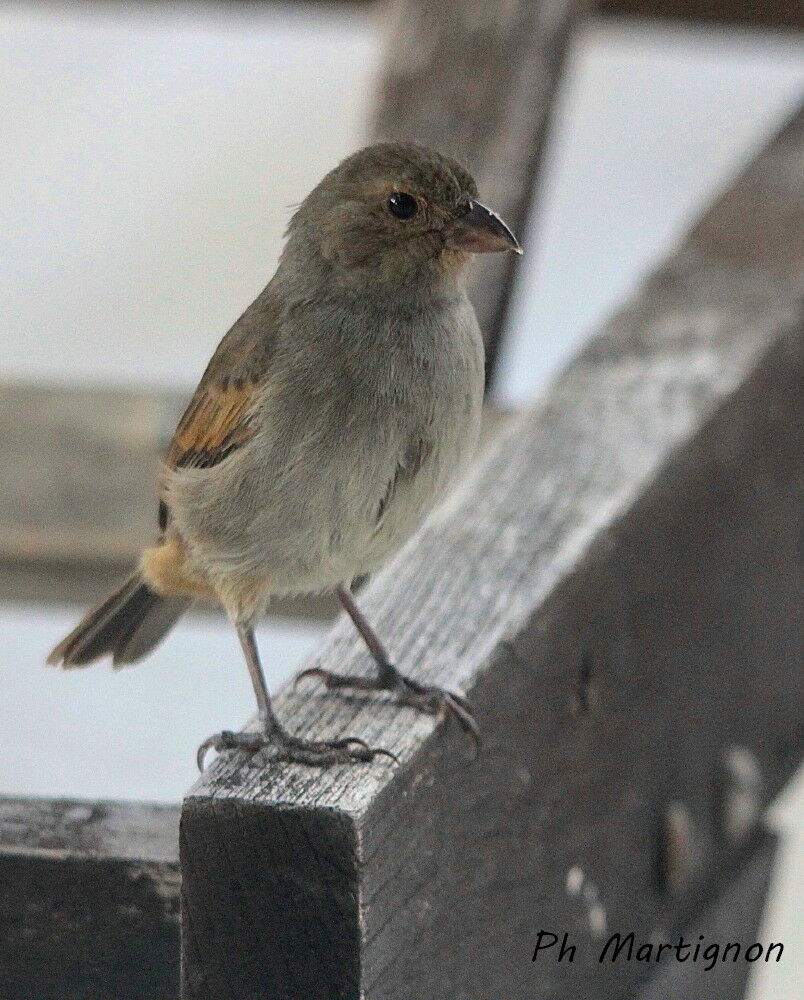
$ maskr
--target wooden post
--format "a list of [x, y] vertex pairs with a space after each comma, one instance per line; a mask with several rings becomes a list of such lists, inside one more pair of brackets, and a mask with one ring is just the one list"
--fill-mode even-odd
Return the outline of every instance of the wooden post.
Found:
[[[464, 485], [364, 592], [362, 602], [400, 667], [421, 680], [466, 691], [475, 706], [485, 745], [475, 761], [461, 732], [379, 698], [338, 696], [311, 682], [279, 693], [277, 711], [295, 733], [325, 737], [349, 733], [395, 752], [401, 762], [318, 770], [273, 764], [235, 752], [223, 755], [189, 794], [181, 812], [183, 1000], [243, 1000], [250, 997], [359, 1000], [610, 997], [636, 990], [643, 970], [635, 963], [600, 966], [597, 949], [606, 934], [623, 928], [646, 940], [658, 929], [675, 926], [703, 892], [712, 902], [742, 855], [738, 840], [792, 773], [800, 758], [799, 498], [804, 250], [802, 246], [804, 119], [800, 114], [693, 230], [682, 247], [588, 345], [531, 411], [502, 433]], [[347, 622], [340, 622], [312, 663], [342, 671], [370, 670], [369, 659]], [[578, 946], [574, 963], [530, 961], [541, 928], [568, 932]], [[734, 817], [735, 776], [724, 763], [742, 754], [757, 774], [747, 822]]]
[[[509, 0], [505, 3], [490, 3], [485, 0], [398, 0], [392, 5], [393, 19], [388, 35], [375, 128], [376, 137], [411, 140], [454, 156], [474, 173], [483, 199], [521, 236], [526, 226], [569, 32], [589, 5], [582, 0]], [[470, 290], [486, 340], [487, 371], [492, 374], [516, 262], [513, 254], [490, 255], [476, 263]]]

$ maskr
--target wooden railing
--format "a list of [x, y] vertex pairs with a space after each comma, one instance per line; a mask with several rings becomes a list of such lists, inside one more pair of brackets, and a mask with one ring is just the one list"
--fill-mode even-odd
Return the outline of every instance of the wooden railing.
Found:
[[[549, 390], [489, 444], [467, 481], [364, 592], [363, 600], [400, 667], [423, 680], [461, 689], [471, 698], [484, 735], [477, 759], [458, 730], [390, 704], [324, 692], [311, 681], [279, 693], [278, 712], [299, 734], [354, 734], [392, 751], [401, 761], [316, 771], [226, 754], [191, 789], [180, 810], [139, 804], [0, 800], [0, 996], [5, 1000], [264, 1000], [587, 998], [741, 997], [749, 966], [599, 964], [600, 946], [612, 932], [661, 941], [678, 934], [748, 940], [755, 935], [773, 856], [773, 838], [762, 831], [762, 811], [790, 777], [801, 757], [797, 551], [804, 265], [804, 116], [800, 113], [703, 217], [682, 245], [591, 340]], [[400, 23], [377, 129], [414, 137], [474, 158], [487, 185], [510, 183], [509, 215], [524, 221], [565, 39], [577, 6], [557, 3], [546, 29], [512, 19], [497, 41], [519, 45], [518, 72], [501, 76], [499, 93], [469, 92], [460, 129], [425, 89], [448, 93], [472, 75], [471, 18], [437, 36], [431, 52], [442, 76], [409, 77], [409, 23]], [[133, 440], [114, 466], [141, 480], [176, 400], [147, 407], [146, 439]], [[493, 337], [501, 330], [512, 274], [499, 263], [480, 273], [474, 293]], [[344, 670], [369, 670], [366, 653], [342, 621], [311, 662]], [[540, 930], [568, 935], [577, 948], [573, 963], [533, 955]], [[109, 531], [111, 560], [136, 544]], [[121, 420], [136, 399], [108, 403]], [[33, 534], [17, 539], [20, 556], [37, 541]], [[428, 6], [409, 3], [415, 19]]]
[[[640, 986], [640, 963], [599, 965], [596, 946], [610, 931], [634, 931], [642, 942], [688, 925], [691, 913], [716, 902], [739, 867], [754, 864], [748, 847], [759, 815], [798, 764], [800, 747], [796, 470], [799, 466], [803, 254], [790, 209], [801, 204], [804, 119], [800, 116], [693, 230], [685, 244], [587, 346], [532, 410], [501, 434], [462, 488], [367, 589], [362, 600], [399, 664], [419, 678], [468, 693], [485, 737], [475, 761], [458, 733], [375, 700], [336, 698], [313, 686], [279, 695], [279, 712], [301, 735], [353, 733], [398, 755], [401, 765], [326, 770], [262, 767], [236, 754], [219, 759], [187, 797], [182, 810], [182, 995], [189, 1000], [234, 1000], [239, 997], [359, 998], [619, 997]], [[369, 669], [367, 657], [346, 622], [341, 622], [312, 663], [349, 672]], [[539, 928], [568, 930], [579, 946], [572, 965], [530, 961]], [[746, 770], [758, 780], [744, 790]]]

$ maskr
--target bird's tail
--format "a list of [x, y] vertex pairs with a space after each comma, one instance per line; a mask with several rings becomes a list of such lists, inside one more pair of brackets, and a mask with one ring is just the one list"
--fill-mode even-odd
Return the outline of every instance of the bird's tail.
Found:
[[47, 663], [68, 668], [86, 665], [111, 653], [113, 665], [120, 666], [135, 662], [152, 650], [175, 624], [191, 603], [190, 599], [160, 596], [147, 585], [139, 572], [135, 572], [122, 586], [99, 606], [87, 614], [70, 634], [57, 645], [47, 659]]

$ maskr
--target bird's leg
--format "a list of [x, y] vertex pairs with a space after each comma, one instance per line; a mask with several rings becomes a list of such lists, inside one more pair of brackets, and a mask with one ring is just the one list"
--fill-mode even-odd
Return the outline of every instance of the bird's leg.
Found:
[[375, 756], [383, 755], [396, 759], [388, 751], [371, 748], [361, 739], [350, 737], [328, 741], [312, 741], [293, 736], [287, 732], [275, 716], [260, 661], [253, 628], [249, 626], [235, 625], [255, 693], [258, 710], [258, 729], [250, 732], [221, 731], [205, 740], [198, 749], [197, 758], [199, 770], [203, 770], [206, 753], [212, 748], [217, 752], [237, 748], [253, 753], [264, 748], [272, 748], [279, 759], [318, 766], [357, 761], [371, 761]]
[[424, 685], [402, 674], [392, 663], [382, 643], [358, 607], [349, 589], [341, 585], [335, 589], [335, 593], [363, 639], [377, 666], [377, 673], [372, 677], [353, 675], [340, 675], [318, 667], [303, 671], [296, 680], [309, 676], [321, 677], [328, 689], [347, 688], [369, 691], [389, 691], [395, 695], [398, 702], [441, 717], [454, 716], [465, 730], [479, 743], [479, 730], [468, 701], [462, 696], [439, 687]]

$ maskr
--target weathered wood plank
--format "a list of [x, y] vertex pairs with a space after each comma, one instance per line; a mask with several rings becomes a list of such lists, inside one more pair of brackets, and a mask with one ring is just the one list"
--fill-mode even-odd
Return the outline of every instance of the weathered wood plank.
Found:
[[[15, 472], [0, 479], [0, 599], [86, 605], [97, 602], [126, 577], [144, 545], [152, 543], [156, 530], [155, 486], [161, 454], [187, 401], [182, 395], [170, 392], [52, 386], [0, 380], [0, 465]], [[285, 598], [272, 603], [270, 614], [327, 620], [332, 617], [338, 603], [333, 598]], [[482, 434], [488, 438], [508, 417], [490, 406], [485, 408]]]
[[165, 1000], [178, 996], [179, 964], [179, 925], [178, 809], [171, 807], [126, 803], [0, 798], [0, 995], [6, 1000]]
[[[637, 986], [633, 965], [609, 968], [604, 979], [592, 946], [607, 929], [632, 929], [645, 938], [686, 911], [689, 896], [734, 864], [733, 822], [722, 817], [724, 757], [753, 754], [762, 782], [755, 792], [760, 808], [786, 781], [801, 756], [800, 683], [799, 531], [804, 254], [787, 221], [804, 199], [804, 120], [800, 114], [634, 298], [593, 340], [530, 412], [500, 436], [465, 484], [367, 590], [362, 600], [400, 667], [423, 680], [464, 690], [471, 696], [486, 740], [479, 759], [471, 762], [460, 734], [377, 698], [339, 697], [308, 683], [277, 698], [279, 714], [300, 735], [354, 734], [397, 753], [403, 763], [315, 771], [227, 754], [185, 799], [182, 820], [184, 1000], [232, 1000], [236, 997], [451, 998], [620, 996]], [[550, 967], [529, 962], [539, 927], [567, 928], [584, 948], [574, 964]], [[368, 656], [344, 621], [312, 662], [343, 671], [369, 670]], [[663, 854], [666, 876], [657, 882], [657, 836], [669, 811], [686, 817]], [[590, 896], [565, 892], [572, 870], [584, 871]]]
[[176, 807], [133, 802], [82, 801], [67, 799], [29, 799], [17, 797], [0, 797], [0, 851], [4, 854], [28, 855], [77, 856], [96, 859], [113, 857], [122, 860], [174, 863], [178, 858], [178, 811]]
[[117, 561], [129, 558], [155, 535], [155, 480], [160, 455], [182, 410], [179, 395], [117, 389], [54, 387], [10, 381], [0, 384], [0, 463], [15, 474], [4, 476], [0, 485], [0, 558], [26, 560], [84, 560]]
[[[481, 0], [394, 0], [392, 24], [386, 40], [386, 55], [375, 122], [376, 137], [412, 140], [454, 156], [474, 172], [483, 200], [499, 212], [517, 234], [523, 234], [532, 204], [550, 116], [570, 30], [590, 5], [583, 0], [514, 0], [496, 4]], [[518, 260], [514, 254], [496, 254], [477, 261], [470, 290], [486, 340], [487, 372], [492, 376], [510, 290]]]

